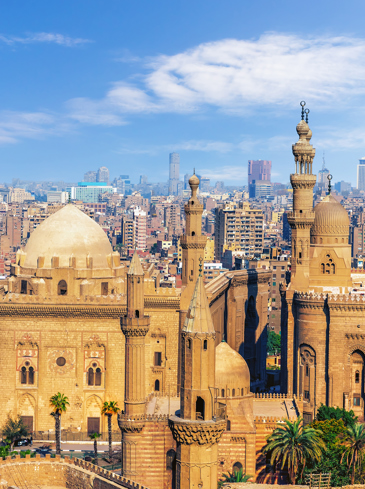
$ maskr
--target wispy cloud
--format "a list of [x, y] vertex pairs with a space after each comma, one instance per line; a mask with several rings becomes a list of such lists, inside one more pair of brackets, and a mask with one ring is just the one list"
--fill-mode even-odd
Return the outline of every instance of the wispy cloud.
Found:
[[31, 113], [27, 112], [3, 111], [0, 114], [0, 144], [11, 143], [15, 143], [21, 139], [39, 139], [48, 134], [59, 135], [68, 131], [68, 122], [50, 114], [42, 112], [35, 112]]
[[234, 181], [238, 184], [243, 181], [247, 180], [247, 166], [240, 165], [238, 166], [224, 166], [220, 168], [216, 169], [208, 168], [196, 168], [196, 173], [200, 174], [212, 180]]
[[[305, 97], [319, 108], [328, 107], [336, 99], [337, 109], [355, 97], [365, 94], [365, 39], [346, 37], [305, 37], [276, 33], [267, 33], [257, 39], [245, 40], [227, 39], [199, 45], [192, 49], [171, 56], [161, 55], [145, 62], [146, 73], [136, 78], [142, 81], [128, 84], [124, 81], [113, 85], [103, 98], [92, 102], [97, 104], [103, 112], [113, 113], [124, 117], [128, 114], [165, 112], [192, 113], [211, 108], [234, 114], [251, 115], [255, 109], [264, 107], [270, 110], [286, 109]], [[89, 109], [91, 101], [85, 98], [78, 101], [79, 106], [84, 105], [83, 113]], [[95, 117], [94, 124], [101, 123]]]
[[236, 147], [232, 143], [220, 141], [204, 140], [189, 140], [187, 141], [175, 142], [170, 144], [160, 145], [153, 145], [147, 148], [145, 147], [131, 148], [127, 146], [123, 146], [118, 152], [120, 153], [133, 154], [147, 154], [154, 155], [174, 151], [211, 152], [226, 153], [231, 151]]
[[92, 42], [91, 40], [80, 38], [74, 38], [57, 33], [39, 32], [41, 33], [33, 33], [23, 37], [0, 34], [0, 42], [10, 45], [21, 44], [44, 43], [52, 43], [69, 47], [73, 47], [78, 45]]

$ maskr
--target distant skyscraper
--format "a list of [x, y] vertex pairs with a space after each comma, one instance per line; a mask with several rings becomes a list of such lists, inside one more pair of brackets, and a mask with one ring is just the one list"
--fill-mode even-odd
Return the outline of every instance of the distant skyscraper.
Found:
[[189, 184], [189, 180], [192, 175], [190, 174], [185, 174], [184, 177], [184, 184], [183, 189], [185, 190], [189, 190], [190, 188]]
[[99, 182], [103, 182], [107, 184], [109, 184], [109, 171], [107, 167], [100, 167], [97, 172], [97, 176], [96, 181]]
[[250, 185], [254, 180], [271, 181], [271, 168], [272, 162], [268, 160], [248, 160], [248, 185]]
[[325, 166], [325, 159], [323, 154], [323, 163], [322, 168], [318, 173], [317, 186], [318, 184], [319, 189], [323, 190], [327, 189], [328, 185], [328, 181], [327, 176], [329, 175], [329, 171]]
[[84, 174], [84, 178], [83, 181], [86, 182], [96, 182], [96, 171], [89, 171]]
[[178, 193], [179, 175], [180, 157], [178, 153], [171, 153], [169, 156], [169, 194], [172, 195], [177, 195]]
[[365, 190], [365, 157], [364, 157], [359, 160], [359, 164], [357, 167], [357, 189], [360, 190]]

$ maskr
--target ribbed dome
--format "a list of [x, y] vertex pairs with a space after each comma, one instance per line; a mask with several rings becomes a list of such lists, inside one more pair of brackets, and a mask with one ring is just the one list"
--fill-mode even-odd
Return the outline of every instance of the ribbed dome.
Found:
[[[233, 349], [225, 342], [221, 342], [216, 348], [216, 358], [215, 377], [216, 387], [219, 388], [219, 396], [222, 396], [222, 389], [226, 392], [223, 396], [227, 395], [228, 397], [233, 395], [232, 389], [235, 389], [235, 397], [243, 394], [245, 395], [250, 392], [250, 373], [246, 362], [240, 354]], [[229, 393], [225, 390], [229, 388]]]
[[100, 226], [83, 212], [71, 204], [68, 204], [45, 220], [31, 235], [24, 250], [26, 254], [24, 265], [25, 268], [37, 268], [37, 261], [38, 257], [44, 257], [44, 268], [50, 268], [52, 257], [59, 257], [59, 267], [70, 267], [70, 257], [76, 258], [76, 268], [87, 268], [86, 263], [87, 256], [92, 257], [93, 268], [109, 268], [107, 258], [112, 252], [112, 248], [107, 236]]
[[[348, 237], [349, 231], [349, 219], [347, 211], [344, 208], [330, 193], [321, 202], [317, 204], [314, 210], [315, 214], [315, 219], [311, 231], [311, 238], [327, 236], [336, 237]], [[313, 239], [310, 240], [314, 243]]]

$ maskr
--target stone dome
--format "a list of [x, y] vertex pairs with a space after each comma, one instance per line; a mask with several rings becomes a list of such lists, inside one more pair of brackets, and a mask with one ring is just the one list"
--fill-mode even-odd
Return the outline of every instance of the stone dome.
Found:
[[199, 178], [195, 175], [195, 173], [190, 177], [189, 181], [189, 185], [192, 187], [193, 186], [199, 186], [200, 180], [199, 182]]
[[227, 343], [223, 341], [216, 348], [215, 352], [216, 356], [215, 379], [216, 386], [219, 390], [219, 397], [229, 396], [228, 397], [245, 395], [250, 392], [250, 373], [246, 362], [240, 354], [230, 347]]
[[92, 258], [92, 268], [106, 269], [110, 268], [107, 257], [112, 253], [112, 248], [107, 236], [98, 223], [97, 223], [72, 204], [69, 204], [49, 217], [34, 230], [29, 239], [25, 247], [24, 252], [26, 254], [23, 266], [25, 268], [37, 268], [38, 257], [44, 257], [44, 263], [42, 268], [52, 268], [51, 261], [53, 257], [59, 257], [59, 263], [58, 267], [70, 267], [70, 258], [76, 258], [76, 268], [87, 268], [87, 257]]
[[349, 226], [349, 219], [347, 211], [344, 208], [330, 193], [320, 202], [316, 206], [314, 210], [315, 214], [315, 217], [313, 225], [311, 229], [311, 242], [316, 243], [324, 236], [329, 236], [335, 239], [340, 238], [339, 244], [345, 238], [344, 244], [348, 244]]

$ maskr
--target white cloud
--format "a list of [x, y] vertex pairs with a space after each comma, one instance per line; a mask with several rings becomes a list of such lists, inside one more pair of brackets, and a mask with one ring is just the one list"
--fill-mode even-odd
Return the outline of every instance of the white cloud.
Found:
[[27, 35], [26, 37], [8, 36], [0, 34], [0, 41], [9, 45], [20, 44], [43, 43], [53, 43], [65, 46], [70, 47], [91, 42], [90, 40], [81, 38], [73, 38], [56, 33], [51, 33], [41, 32]]
[[248, 181], [247, 180], [247, 166], [240, 165], [238, 166], [224, 166], [218, 169], [206, 168], [200, 169], [196, 167], [196, 173], [213, 180], [235, 181], [239, 186], [240, 182], [242, 185], [244, 180]]
[[[194, 48], [172, 56], [161, 55], [145, 63], [147, 74], [137, 76], [142, 82], [133, 84], [117, 83], [97, 103], [107, 112], [117, 114], [164, 112], [189, 113], [200, 111], [208, 107], [214, 108], [225, 112], [252, 115], [255, 108], [266, 108], [270, 110], [292, 107], [304, 98], [318, 108], [328, 106], [336, 100], [337, 109], [349, 99], [365, 93], [365, 39], [346, 37], [301, 37], [294, 35], [275, 33], [266, 33], [258, 39], [245, 40], [227, 39], [199, 45]], [[84, 99], [85, 107], [89, 102]]]
[[20, 138], [38, 139], [47, 134], [57, 135], [63, 133], [68, 130], [68, 123], [49, 114], [42, 112], [35, 112], [31, 113], [8, 111], [2, 111], [0, 114], [0, 144], [11, 143], [16, 143]]

